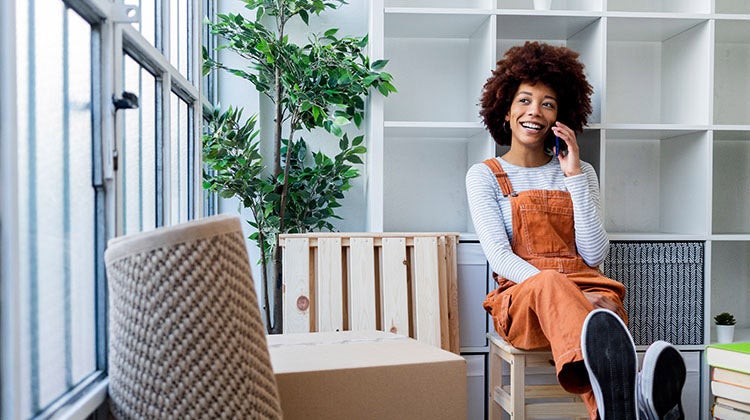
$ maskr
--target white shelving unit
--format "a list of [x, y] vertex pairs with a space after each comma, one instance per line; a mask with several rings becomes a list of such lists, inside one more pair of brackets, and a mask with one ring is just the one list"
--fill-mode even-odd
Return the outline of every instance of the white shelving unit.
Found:
[[[368, 229], [376, 231], [461, 231], [465, 255], [475, 255], [478, 248], [465, 197], [464, 175], [471, 165], [501, 153], [481, 124], [477, 110], [481, 89], [498, 59], [511, 47], [531, 39], [568, 47], [578, 52], [594, 91], [589, 126], [578, 136], [583, 159], [592, 164], [600, 177], [604, 222], [613, 241], [696, 241], [704, 244], [704, 344], [714, 341], [713, 314], [730, 310], [738, 320], [737, 338], [750, 339], [750, 154], [750, 10], [750, 2], [743, 0], [553, 0], [551, 10], [533, 11], [532, 0], [371, 0], [370, 33], [372, 59], [387, 58], [399, 92], [384, 100], [375, 99], [371, 102], [368, 177]], [[469, 258], [461, 274], [461, 290], [474, 297], [461, 303], [479, 306], [488, 284], [486, 275], [475, 279], [470, 273], [483, 271], [476, 258]], [[490, 326], [482, 311], [462, 307], [462, 328], [478, 328], [465, 336], [478, 337]], [[707, 371], [704, 364], [691, 396], [702, 402], [702, 410], [689, 418], [708, 418], [709, 397]], [[472, 361], [475, 388], [478, 358], [487, 346], [474, 343], [463, 348]], [[682, 347], [697, 361], [702, 361], [701, 344]]]

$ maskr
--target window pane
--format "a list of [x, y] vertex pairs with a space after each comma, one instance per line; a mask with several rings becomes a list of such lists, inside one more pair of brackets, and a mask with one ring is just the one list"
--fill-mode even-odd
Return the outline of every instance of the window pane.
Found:
[[173, 66], [178, 69], [180, 73], [192, 80], [193, 75], [189, 73], [189, 62], [188, 49], [190, 46], [189, 18], [191, 20], [192, 14], [187, 0], [170, 0], [170, 61]]
[[193, 160], [189, 155], [188, 146], [191, 136], [191, 129], [189, 109], [188, 104], [173, 92], [171, 98], [171, 130], [170, 151], [171, 201], [172, 223], [186, 222], [190, 218], [188, 205], [192, 188], [188, 181], [188, 172]]
[[25, 417], [39, 412], [95, 369], [95, 336], [94, 301], [96, 257], [94, 223], [96, 209], [95, 191], [92, 185], [92, 150], [91, 26], [75, 13], [65, 9], [62, 2], [30, 0], [17, 9], [19, 168], [19, 241], [22, 326], [22, 354], [27, 355], [21, 363], [22, 388], [19, 392]]
[[156, 189], [156, 143], [157, 139], [155, 119], [156, 115], [156, 81], [153, 75], [143, 68], [132, 58], [126, 54], [123, 60], [123, 72], [124, 90], [135, 93], [139, 98], [139, 109], [123, 110], [123, 142], [120, 160], [123, 181], [122, 198], [123, 229], [126, 234], [155, 229], [156, 225], [157, 194]]
[[152, 45], [156, 46], [156, 38], [155, 27], [157, 16], [156, 10], [157, 4], [157, 0], [128, 0], [124, 3], [128, 5], [134, 5], [139, 7], [140, 15], [140, 22], [132, 24], [134, 28], [138, 29], [145, 39]]
[[[95, 286], [94, 242], [95, 236], [95, 196], [92, 184], [92, 97], [91, 76], [92, 66], [90, 49], [91, 27], [74, 12], [68, 9], [69, 35], [69, 42], [67, 65], [69, 69], [68, 97], [69, 116], [70, 162], [67, 168], [67, 173], [70, 179], [69, 195], [70, 211], [70, 240], [67, 245], [71, 250], [71, 277], [70, 304], [72, 312], [69, 324], [72, 331], [72, 379], [75, 384], [95, 369]], [[91, 246], [77, 247], [72, 244], [90, 244]]]

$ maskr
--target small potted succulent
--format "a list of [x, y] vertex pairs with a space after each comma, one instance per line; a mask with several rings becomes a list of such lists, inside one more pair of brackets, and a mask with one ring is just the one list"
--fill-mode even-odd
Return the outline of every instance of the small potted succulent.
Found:
[[727, 312], [723, 312], [713, 317], [716, 325], [717, 337], [717, 341], [720, 343], [731, 343], [733, 340], [734, 329], [736, 322], [735, 318], [731, 313]]

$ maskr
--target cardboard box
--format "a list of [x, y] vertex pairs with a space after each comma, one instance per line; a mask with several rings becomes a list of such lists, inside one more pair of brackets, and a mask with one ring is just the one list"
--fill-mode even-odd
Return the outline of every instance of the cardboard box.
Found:
[[460, 356], [403, 336], [378, 331], [366, 332], [347, 332], [268, 335], [268, 341], [271, 359], [280, 393], [283, 413], [286, 420], [303, 419], [349, 420], [358, 419], [440, 419], [453, 420], [466, 418], [466, 361]]

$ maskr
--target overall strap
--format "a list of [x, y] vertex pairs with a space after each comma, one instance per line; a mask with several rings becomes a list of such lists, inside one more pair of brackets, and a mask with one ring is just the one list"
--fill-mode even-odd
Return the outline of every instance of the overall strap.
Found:
[[503, 169], [498, 160], [494, 158], [491, 158], [484, 161], [483, 163], [489, 167], [495, 176], [504, 196], [507, 197], [511, 195], [515, 196], [516, 195], [507, 174]]

